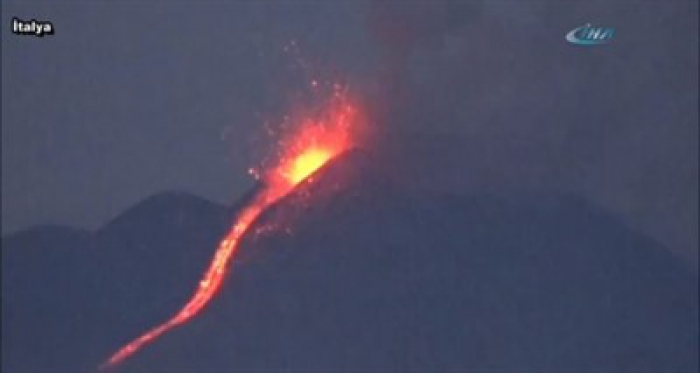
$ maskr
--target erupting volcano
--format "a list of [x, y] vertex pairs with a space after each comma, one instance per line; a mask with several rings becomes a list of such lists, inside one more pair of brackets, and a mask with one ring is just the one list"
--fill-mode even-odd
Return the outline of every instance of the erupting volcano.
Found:
[[230, 231], [220, 243], [209, 267], [204, 274], [194, 295], [177, 314], [165, 322], [149, 330], [123, 347], [114, 354], [102, 365], [101, 369], [113, 367], [122, 362], [172, 328], [184, 323], [200, 312], [220, 289], [241, 240], [250, 226], [265, 209], [286, 195], [298, 184], [302, 182], [332, 158], [347, 150], [354, 145], [359, 123], [359, 114], [357, 106], [350, 100], [347, 90], [336, 85], [331, 97], [316, 114], [302, 119], [292, 125], [291, 133], [287, 134], [278, 143], [278, 154], [272, 158], [272, 167], [263, 167], [263, 171], [251, 170], [253, 175], [262, 180], [264, 186], [258, 192], [248, 205], [244, 206], [238, 215]]

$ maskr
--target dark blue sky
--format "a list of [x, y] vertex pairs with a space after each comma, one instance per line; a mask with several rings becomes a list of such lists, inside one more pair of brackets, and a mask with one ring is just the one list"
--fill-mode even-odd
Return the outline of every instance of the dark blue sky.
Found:
[[[656, 1], [557, 1], [551, 0], [355, 2], [353, 1], [214, 1], [188, 2], [6, 1], [2, 3], [3, 81], [2, 124], [2, 233], [41, 223], [54, 223], [95, 228], [147, 196], [168, 189], [183, 190], [224, 203], [237, 199], [252, 183], [245, 170], [258, 158], [263, 124], [282, 114], [309, 71], [325, 76], [341, 76], [364, 91], [371, 104], [391, 108], [391, 114], [375, 125], [388, 135], [412, 130], [457, 140], [460, 149], [449, 156], [425, 150], [431, 168], [445, 164], [443, 180], [453, 189], [495, 184], [552, 185], [575, 191], [624, 216], [630, 225], [652, 235], [688, 258], [697, 259], [698, 145], [697, 2], [692, 0]], [[587, 23], [617, 28], [616, 38], [607, 46], [584, 48], [566, 44], [565, 32]], [[10, 34], [12, 16], [53, 21], [57, 33], [42, 39]], [[300, 69], [295, 54], [283, 50], [294, 39], [310, 69]]]

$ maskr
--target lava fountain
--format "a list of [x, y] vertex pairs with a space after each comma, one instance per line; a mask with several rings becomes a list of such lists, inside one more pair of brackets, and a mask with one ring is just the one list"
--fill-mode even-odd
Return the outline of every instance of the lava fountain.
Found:
[[191, 298], [178, 313], [163, 323], [156, 326], [122, 347], [100, 366], [101, 370], [112, 368], [124, 361], [171, 329], [185, 323], [200, 312], [220, 290], [242, 238], [251, 225], [265, 209], [286, 195], [297, 185], [306, 179], [331, 159], [355, 145], [359, 123], [359, 112], [357, 106], [350, 99], [347, 89], [336, 85], [329, 100], [313, 115], [308, 115], [293, 123], [290, 132], [284, 135], [278, 143], [277, 152], [272, 158], [271, 166], [264, 167], [261, 171], [251, 169], [251, 173], [263, 181], [263, 186], [249, 204], [243, 207], [237, 216], [230, 231], [220, 242], [211, 263], [200, 281], [197, 289]]

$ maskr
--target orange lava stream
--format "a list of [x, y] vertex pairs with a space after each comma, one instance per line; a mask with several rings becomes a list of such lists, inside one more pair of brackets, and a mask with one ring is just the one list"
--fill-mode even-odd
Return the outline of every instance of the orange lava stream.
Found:
[[347, 98], [337, 92], [321, 114], [321, 118], [302, 120], [300, 129], [297, 133], [280, 142], [281, 151], [275, 166], [264, 177], [265, 185], [250, 203], [242, 209], [229, 233], [220, 243], [209, 267], [204, 274], [194, 295], [177, 314], [165, 322], [149, 330], [117, 351], [104, 363], [100, 366], [100, 370], [108, 369], [116, 366], [171, 329], [186, 322], [201, 311], [220, 289], [241, 240], [250, 226], [265, 209], [289, 193], [292, 189], [331, 159], [352, 146], [351, 127], [356, 126], [357, 112], [356, 108], [347, 102]]

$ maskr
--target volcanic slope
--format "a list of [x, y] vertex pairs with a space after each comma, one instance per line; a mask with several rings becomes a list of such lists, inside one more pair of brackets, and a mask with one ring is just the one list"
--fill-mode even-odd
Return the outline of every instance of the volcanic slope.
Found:
[[697, 274], [651, 239], [627, 229], [616, 217], [576, 196], [552, 193], [511, 193], [507, 195], [478, 195], [436, 194], [405, 187], [405, 181], [391, 179], [389, 171], [365, 153], [352, 152], [335, 159], [261, 216], [244, 240], [222, 292], [199, 317], [171, 333], [121, 366], [119, 372], [171, 371], [228, 372], [298, 371], [303, 372], [427, 372], [695, 372], [698, 368]]
[[212, 257], [217, 242], [229, 227], [232, 217], [249, 196], [242, 198], [239, 204], [228, 208], [185, 193], [165, 192], [150, 197], [129, 209], [101, 228], [93, 232], [53, 226], [38, 227], [2, 237], [2, 373], [63, 372], [94, 372], [98, 364], [125, 340], [169, 316], [187, 300]]

